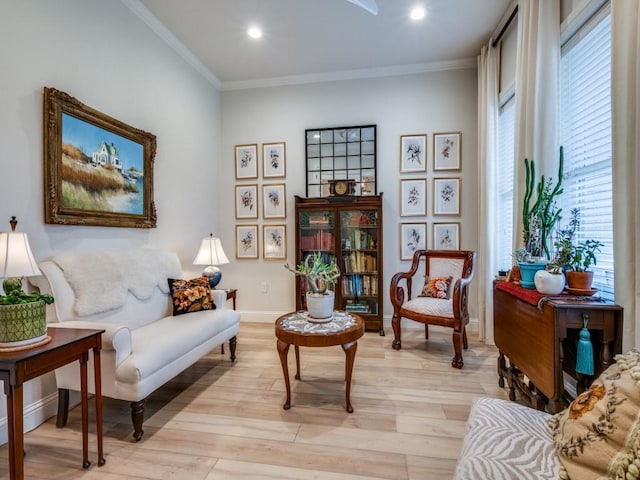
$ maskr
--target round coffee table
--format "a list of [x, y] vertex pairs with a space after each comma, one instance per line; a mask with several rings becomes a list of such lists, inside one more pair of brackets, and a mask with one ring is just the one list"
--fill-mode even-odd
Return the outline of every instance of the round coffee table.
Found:
[[353, 410], [350, 400], [350, 392], [352, 373], [357, 347], [357, 340], [364, 335], [364, 323], [361, 317], [352, 313], [335, 312], [333, 321], [323, 324], [319, 324], [308, 320], [305, 312], [292, 312], [279, 317], [275, 323], [275, 332], [277, 340], [277, 347], [283, 371], [286, 389], [286, 401], [282, 407], [287, 411], [291, 405], [291, 392], [287, 358], [290, 345], [294, 345], [296, 358], [296, 379], [300, 380], [300, 366], [299, 347], [324, 347], [341, 345], [346, 355], [345, 373], [346, 389], [346, 411], [352, 414]]

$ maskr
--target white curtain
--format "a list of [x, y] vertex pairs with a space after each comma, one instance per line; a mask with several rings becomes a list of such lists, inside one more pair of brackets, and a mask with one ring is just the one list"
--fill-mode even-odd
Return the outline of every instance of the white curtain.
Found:
[[498, 209], [497, 196], [498, 189], [497, 180], [497, 142], [499, 102], [500, 46], [492, 47], [490, 41], [488, 45], [484, 46], [478, 59], [478, 123], [479, 127], [478, 140], [479, 217], [483, 220], [479, 223], [479, 253], [477, 259], [477, 276], [480, 295], [479, 338], [493, 345], [493, 278], [498, 269], [495, 246], [499, 244], [497, 237], [498, 233], [497, 222]]
[[560, 3], [556, 0], [519, 0], [518, 5], [518, 25], [515, 90], [516, 94], [515, 147], [516, 166], [515, 171], [514, 208], [516, 220], [514, 231], [514, 250], [522, 244], [522, 208], [525, 184], [524, 159], [534, 160], [536, 165], [536, 175], [544, 174], [557, 180], [557, 169], [559, 154], [557, 110], [558, 106], [560, 47]]
[[640, 346], [640, 313], [638, 309], [640, 297], [640, 268], [639, 264], [640, 240], [640, 195], [638, 191], [640, 183], [640, 120], [638, 110], [640, 103], [640, 5], [638, 0], [615, 0], [611, 2], [612, 26], [612, 116], [614, 245], [616, 254], [614, 262], [616, 302], [624, 308], [623, 350]]

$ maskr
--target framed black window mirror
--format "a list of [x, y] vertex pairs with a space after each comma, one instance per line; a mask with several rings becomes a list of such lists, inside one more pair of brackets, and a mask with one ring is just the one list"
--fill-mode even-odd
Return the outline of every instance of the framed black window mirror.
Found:
[[305, 130], [306, 160], [306, 196], [311, 198], [326, 197], [330, 195], [330, 180], [354, 179], [355, 183], [355, 195], [377, 195], [376, 172], [376, 125], [363, 125], [328, 128], [314, 128]]

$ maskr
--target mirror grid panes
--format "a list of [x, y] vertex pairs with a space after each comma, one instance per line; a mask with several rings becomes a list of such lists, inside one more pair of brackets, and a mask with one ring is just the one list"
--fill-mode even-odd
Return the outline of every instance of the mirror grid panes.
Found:
[[312, 198], [329, 196], [329, 180], [340, 179], [355, 179], [355, 195], [377, 195], [376, 172], [376, 125], [364, 125], [332, 128], [318, 128], [305, 130], [306, 154], [306, 196]]

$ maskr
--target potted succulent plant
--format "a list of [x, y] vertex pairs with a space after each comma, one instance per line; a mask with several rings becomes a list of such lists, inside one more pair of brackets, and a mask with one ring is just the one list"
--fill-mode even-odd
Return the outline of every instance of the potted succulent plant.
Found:
[[591, 287], [593, 279], [593, 271], [588, 270], [592, 264], [595, 265], [597, 260], [596, 255], [604, 244], [597, 240], [590, 239], [585, 241], [574, 243], [568, 240], [561, 240], [555, 244], [558, 249], [564, 252], [566, 260], [564, 264], [568, 270], [565, 272], [569, 289], [573, 290], [577, 293], [591, 293]]
[[324, 319], [331, 318], [333, 313], [335, 296], [334, 291], [329, 288], [334, 286], [341, 273], [333, 257], [328, 261], [325, 260], [325, 255], [321, 252], [316, 252], [308, 255], [294, 270], [286, 263], [284, 267], [295, 274], [306, 278], [307, 291], [306, 295], [307, 309], [309, 316], [315, 319]]

